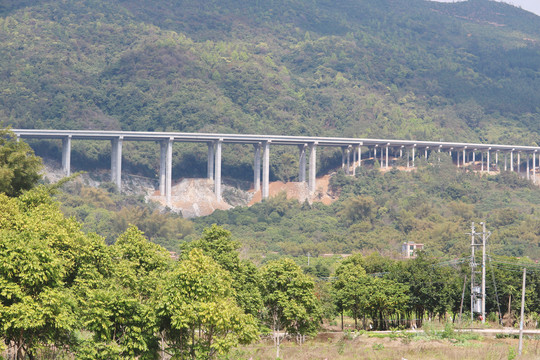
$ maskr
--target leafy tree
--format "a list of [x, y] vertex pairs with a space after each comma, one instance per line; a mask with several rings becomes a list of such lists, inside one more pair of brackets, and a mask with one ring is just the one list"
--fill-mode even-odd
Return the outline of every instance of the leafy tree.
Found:
[[179, 262], [168, 276], [164, 284], [163, 292], [159, 297], [157, 308], [158, 316], [170, 351], [175, 357], [197, 359], [212, 359], [219, 355], [226, 354], [232, 347], [254, 341], [257, 337], [256, 322], [252, 315], [245, 314], [234, 299], [234, 291], [230, 274], [209, 257], [204, 255], [200, 249], [193, 249], [185, 259]]
[[214, 224], [209, 228], [204, 228], [202, 237], [198, 240], [189, 243], [185, 243], [183, 247], [183, 254], [189, 254], [191, 250], [197, 248], [202, 250], [205, 255], [210, 257], [231, 274], [232, 278], [232, 285], [235, 291], [234, 295], [237, 302], [246, 313], [256, 316], [262, 307], [262, 301], [259, 288], [260, 280], [260, 275], [257, 269], [251, 262], [240, 260], [238, 250], [240, 247], [240, 243], [232, 239], [231, 232]]
[[169, 270], [170, 255], [165, 249], [148, 241], [136, 227], [131, 226], [117, 240], [115, 244], [109, 248], [111, 260], [113, 264], [111, 275], [103, 279], [101, 283], [85, 288], [83, 301], [87, 304], [82, 312], [84, 328], [93, 332], [92, 339], [84, 342], [80, 345], [78, 356], [83, 359], [90, 359], [96, 354], [92, 349], [99, 348], [111, 358], [137, 357], [147, 359], [157, 358], [158, 350], [158, 325], [155, 309], [155, 297], [161, 286], [163, 275]]
[[341, 325], [343, 330], [343, 315], [344, 311], [351, 311], [355, 323], [355, 328], [358, 329], [358, 319], [361, 315], [365, 315], [368, 309], [368, 305], [370, 301], [370, 284], [371, 280], [362, 266], [353, 262], [347, 262], [340, 265], [336, 271], [333, 283], [334, 297], [337, 307], [341, 314]]
[[274, 342], [276, 346], [276, 358], [279, 358], [280, 346], [283, 333], [287, 333], [301, 336], [312, 333], [317, 330], [321, 317], [320, 308], [314, 292], [314, 282], [302, 272], [301, 268], [288, 258], [267, 263], [261, 270], [263, 303], [265, 307], [264, 321], [273, 331]]
[[40, 157], [35, 156], [33, 151], [24, 141], [17, 141], [16, 136], [8, 130], [4, 130], [0, 129], [0, 193], [4, 193], [10, 196], [18, 196], [22, 191], [31, 189], [41, 178], [40, 171], [42, 166]]
[[72, 339], [70, 333], [79, 327], [77, 300], [74, 288], [77, 278], [82, 278], [93, 272], [87, 260], [100, 258], [90, 254], [94, 239], [87, 239], [80, 230], [80, 226], [72, 219], [66, 219], [60, 211], [57, 204], [51, 199], [48, 190], [43, 187], [38, 187], [25, 193], [17, 198], [9, 198], [4, 194], [0, 194], [0, 279], [0, 334], [8, 341], [14, 341], [18, 350], [17, 358], [35, 358], [37, 347], [47, 344], [53, 344], [59, 346], [70, 344]]

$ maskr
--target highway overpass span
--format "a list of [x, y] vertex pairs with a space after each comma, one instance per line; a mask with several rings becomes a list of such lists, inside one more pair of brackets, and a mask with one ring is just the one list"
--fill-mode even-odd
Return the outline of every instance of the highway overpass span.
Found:
[[[254, 190], [261, 190], [262, 182], [262, 199], [269, 198], [269, 160], [270, 146], [296, 146], [299, 150], [299, 182], [306, 182], [306, 167], [309, 163], [307, 180], [310, 193], [314, 193], [316, 188], [316, 151], [318, 147], [338, 147], [342, 149], [342, 166], [348, 174], [354, 175], [357, 166], [362, 166], [362, 154], [365, 149], [376, 158], [379, 152], [381, 167], [389, 168], [389, 151], [398, 152], [400, 157], [406, 156], [407, 167], [415, 167], [415, 158], [423, 156], [427, 159], [429, 153], [446, 151], [454, 158], [458, 167], [481, 161], [481, 172], [502, 169], [522, 173], [523, 160], [527, 162], [524, 167], [527, 179], [536, 180], [537, 164], [540, 164], [540, 146], [530, 146], [407, 140], [328, 137], [232, 134], [166, 132], [99, 131], [92, 130], [62, 130], [12, 129], [18, 138], [29, 139], [62, 139], [62, 168], [67, 176], [71, 173], [71, 140], [101, 140], [110, 141], [112, 145], [111, 164], [111, 180], [121, 191], [122, 145], [124, 141], [150, 141], [160, 144], [160, 193], [165, 196], [170, 207], [172, 196], [172, 148], [174, 142], [187, 142], [206, 143], [208, 147], [207, 170], [207, 178], [214, 180], [214, 190], [217, 197], [221, 202], [221, 177], [222, 145], [227, 144], [252, 144], [254, 148]], [[353, 166], [351, 170], [351, 153]]]

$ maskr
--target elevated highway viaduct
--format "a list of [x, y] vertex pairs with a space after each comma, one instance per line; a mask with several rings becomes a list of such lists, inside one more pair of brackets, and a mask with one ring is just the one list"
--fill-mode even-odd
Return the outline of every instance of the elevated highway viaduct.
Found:
[[[172, 149], [175, 142], [205, 143], [208, 147], [207, 168], [207, 178], [214, 180], [214, 192], [221, 202], [221, 190], [222, 146], [229, 144], [251, 144], [254, 148], [253, 174], [255, 191], [261, 190], [263, 199], [268, 198], [269, 192], [270, 146], [296, 146], [299, 150], [299, 182], [307, 182], [310, 193], [314, 193], [316, 188], [316, 160], [318, 147], [338, 147], [342, 149], [342, 166], [348, 174], [354, 174], [356, 167], [362, 165], [362, 154], [365, 149], [376, 158], [380, 157], [381, 167], [389, 168], [389, 150], [406, 158], [407, 167], [414, 167], [416, 158], [434, 153], [447, 152], [455, 159], [458, 167], [480, 161], [481, 165], [480, 172], [489, 171], [493, 168], [519, 172], [526, 171], [526, 177], [536, 182], [537, 164], [540, 164], [540, 147], [530, 146], [407, 140], [325, 137], [197, 133], [164, 132], [99, 131], [91, 130], [60, 130], [12, 129], [18, 138], [29, 139], [60, 139], [62, 143], [62, 168], [67, 176], [71, 173], [71, 140], [97, 140], [110, 141], [112, 146], [111, 163], [111, 180], [121, 191], [122, 145], [124, 141], [147, 141], [159, 143], [160, 149], [160, 193], [166, 197], [167, 204], [171, 204], [172, 192]], [[522, 170], [523, 161], [527, 162]], [[353, 166], [351, 170], [351, 154]], [[306, 167], [308, 176], [306, 180]]]

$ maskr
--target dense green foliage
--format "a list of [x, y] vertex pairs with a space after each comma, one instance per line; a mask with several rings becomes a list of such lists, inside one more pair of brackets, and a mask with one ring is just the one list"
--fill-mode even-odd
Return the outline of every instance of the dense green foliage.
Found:
[[24, 190], [28, 190], [36, 184], [41, 177], [39, 173], [42, 166], [41, 159], [35, 155], [32, 149], [24, 142], [17, 141], [15, 135], [8, 130], [4, 130], [0, 129], [0, 193], [4, 193], [10, 196], [15, 196], [21, 194]]
[[537, 188], [514, 173], [504, 172], [496, 175], [484, 176], [466, 169], [456, 169], [446, 154], [440, 154], [440, 163], [436, 157], [433, 163], [423, 163], [415, 172], [406, 172], [393, 169], [384, 173], [375, 168], [361, 168], [355, 177], [347, 176], [341, 171], [331, 178], [331, 188], [341, 197], [331, 205], [300, 203], [293, 199], [288, 200], [283, 194], [249, 207], [241, 207], [225, 211], [216, 211], [210, 216], [194, 219], [197, 229], [215, 223], [228, 228], [254, 257], [269, 256], [268, 252], [305, 257], [309, 253], [313, 256], [330, 253], [334, 254], [375, 251], [394, 256], [401, 252], [401, 243], [409, 241], [425, 244], [426, 253], [439, 257], [459, 256], [470, 251], [466, 233], [470, 231], [471, 222], [485, 221], [493, 234], [490, 239], [491, 252], [498, 255], [522, 256], [527, 255], [534, 259], [540, 258], [540, 221], [538, 217], [540, 210], [540, 193]]
[[[419, 0], [271, 1], [209, 1], [162, 0], [156, 1], [44, 0], [38, 1], [4, 1], [0, 8], [0, 120], [14, 127], [32, 128], [154, 130], [327, 135], [456, 140], [531, 145], [539, 143], [540, 121], [538, 116], [540, 60], [540, 18], [510, 5], [484, 0], [445, 4]], [[127, 144], [124, 159], [127, 168], [150, 176], [157, 172], [158, 146], [151, 144]], [[185, 144], [174, 147], [174, 174], [194, 176], [204, 174], [204, 148]], [[250, 178], [251, 148], [244, 145], [224, 148], [224, 176]], [[109, 157], [106, 143], [74, 142], [73, 165], [85, 168], [100, 166]], [[287, 149], [272, 150], [272, 176], [277, 179], [289, 178]], [[41, 144], [40, 153], [55, 154], [59, 144]]]
[[[175, 262], [164, 248], [148, 241], [138, 229], [132, 226], [117, 238], [114, 245], [107, 246], [102, 238], [94, 234], [85, 234], [74, 218], [66, 218], [50, 195], [50, 187], [41, 186], [14, 198], [0, 195], [0, 338], [17, 349], [17, 359], [36, 358], [43, 349], [49, 348], [59, 352], [65, 349], [75, 353], [78, 359], [124, 359], [129, 358], [154, 359], [166, 352], [194, 359], [212, 359], [240, 343], [249, 343], [257, 337], [256, 318], [245, 313], [235, 300], [230, 273], [200, 250], [195, 249], [184, 259]], [[187, 331], [189, 339], [181, 335]]]

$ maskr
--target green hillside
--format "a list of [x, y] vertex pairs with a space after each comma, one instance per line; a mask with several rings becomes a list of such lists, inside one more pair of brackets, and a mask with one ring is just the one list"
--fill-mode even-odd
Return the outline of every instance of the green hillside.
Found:
[[[540, 18], [510, 5], [482, 0], [445, 4], [422, 1], [266, 1], [118, 1], [76, 0], [68, 2], [50, 1], [3, 2], [0, 9], [0, 119], [9, 126], [27, 128], [155, 130], [324, 135], [479, 141], [533, 145], [540, 142], [540, 117], [537, 111], [540, 98]], [[126, 163], [130, 171], [154, 175], [156, 150], [150, 145], [131, 145], [125, 153]], [[197, 148], [186, 147], [175, 156], [175, 169], [186, 175], [198, 175], [202, 162], [196, 159]], [[109, 154], [101, 145], [75, 144], [75, 159], [82, 157], [89, 166], [98, 166]], [[225, 162], [238, 173], [252, 162], [247, 150], [240, 150], [245, 156], [225, 158]], [[280, 149], [272, 160], [275, 165], [274, 178], [279, 178]], [[42, 145], [41, 154], [55, 152], [48, 146]]]
[[[52, 0], [3, 2], [0, 8], [0, 119], [7, 125], [25, 128], [155, 130], [284, 134], [288, 135], [351, 136], [470, 141], [531, 145], [540, 144], [540, 29], [540, 17], [503, 3], [479, 0], [449, 4], [411, 0], [277, 1], [149, 1]], [[394, 254], [403, 240], [426, 242], [433, 255], [459, 255], [467, 246], [455, 243], [472, 222], [486, 219], [500, 230], [492, 239], [497, 254], [538, 256], [538, 191], [506, 173], [490, 179], [447, 169], [441, 180], [436, 168], [427, 167], [416, 174], [365, 172], [353, 179], [339, 175], [332, 180], [341, 200], [331, 206], [298, 204], [279, 198], [257, 206], [216, 213], [193, 223], [173, 216], [165, 216], [151, 206], [136, 212], [143, 199], [122, 199], [104, 189], [98, 191], [74, 189], [75, 197], [63, 196], [64, 211], [84, 222], [85, 231], [96, 231], [112, 240], [132, 222], [144, 229], [151, 238], [175, 251], [183, 238], [197, 235], [202, 227], [215, 222], [229, 227], [254, 257], [268, 250], [281, 254], [303, 255], [374, 249]], [[206, 150], [202, 145], [176, 144], [173, 158], [175, 176], [205, 176]], [[152, 176], [157, 173], [158, 145], [126, 143], [123, 166], [129, 172]], [[110, 150], [105, 143], [74, 142], [73, 165], [87, 169], [108, 167]], [[251, 180], [252, 149], [246, 146], [224, 147], [224, 176]], [[271, 179], [294, 180], [294, 161], [284, 148], [272, 147]], [[337, 166], [340, 156], [327, 149], [320, 152], [320, 174]], [[59, 158], [59, 143], [33, 143], [39, 154]], [[358, 218], [353, 212], [367, 206], [367, 216]]]

